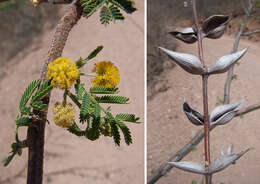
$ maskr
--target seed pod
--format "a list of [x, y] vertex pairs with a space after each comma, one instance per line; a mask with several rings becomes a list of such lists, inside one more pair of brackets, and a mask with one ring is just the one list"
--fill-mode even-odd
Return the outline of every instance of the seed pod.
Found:
[[195, 43], [197, 40], [197, 31], [196, 33], [192, 27], [186, 27], [188, 28], [184, 28], [173, 30], [175, 31], [170, 32], [168, 32], [176, 38], [186, 43], [190, 43], [188, 44]]
[[[209, 165], [208, 169], [206, 169], [198, 163], [184, 161], [182, 162], [169, 162], [168, 164], [172, 166], [180, 169], [186, 171], [198, 174], [206, 175], [213, 174], [217, 172], [221, 171], [226, 168], [230, 165], [235, 163], [236, 159], [237, 160], [247, 152], [251, 149], [247, 149], [247, 150], [240, 152], [236, 154], [233, 153], [228, 150], [226, 155], [225, 156], [223, 152], [223, 155], [217, 158]], [[230, 149], [229, 147], [228, 149]]]
[[202, 65], [200, 61], [196, 56], [189, 54], [175, 52], [161, 47], [158, 47], [163, 51], [175, 62], [186, 71], [192, 74], [199, 75], [203, 75], [201, 74], [205, 73], [205, 70]]
[[234, 116], [235, 116], [237, 112], [243, 105], [243, 101], [241, 101], [234, 104], [230, 104], [222, 105], [217, 107], [211, 112], [209, 120], [210, 120], [210, 126], [215, 125], [223, 125], [227, 123], [231, 120], [232, 120]]
[[208, 170], [208, 174], [211, 174], [221, 171], [226, 168], [237, 160], [247, 152], [251, 149], [247, 149], [247, 150], [240, 152], [236, 154], [233, 153], [221, 156], [215, 159], [209, 166]]
[[223, 56], [217, 60], [214, 64], [209, 67], [208, 72], [210, 74], [216, 74], [223, 73], [229, 70], [230, 67], [234, 64], [246, 53], [247, 49], [244, 49], [244, 50], [231, 54], [224, 56]]
[[217, 39], [221, 37], [224, 33], [225, 30], [228, 23], [231, 19], [230, 16], [224, 15], [212, 15], [214, 16], [210, 16], [210, 17], [203, 21], [202, 26], [202, 30], [203, 36], [209, 38], [213, 39]]
[[187, 117], [190, 121], [193, 124], [198, 126], [199, 125], [204, 125], [204, 117], [197, 111], [193, 109], [189, 106], [187, 102], [184, 102], [183, 106], [183, 110]]
[[184, 161], [182, 162], [169, 162], [169, 165], [173, 166], [182, 170], [198, 174], [207, 174], [207, 172], [204, 167], [202, 167], [199, 163], [189, 162]]

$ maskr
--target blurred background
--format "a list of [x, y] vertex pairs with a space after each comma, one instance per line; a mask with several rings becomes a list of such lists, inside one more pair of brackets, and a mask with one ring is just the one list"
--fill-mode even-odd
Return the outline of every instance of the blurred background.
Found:
[[[197, 44], [185, 44], [174, 38], [168, 33], [178, 27], [189, 27], [193, 25], [193, 18], [191, 2], [182, 0], [147, 0], [148, 19], [147, 60], [148, 89], [147, 124], [147, 141], [148, 145], [147, 168], [147, 176], [152, 176], [161, 165], [168, 162], [168, 160], [192, 138], [193, 138], [202, 127], [195, 127], [190, 124], [182, 110], [182, 106], [184, 99], [194, 108], [202, 112], [203, 107], [202, 102], [202, 87], [201, 78], [197, 76], [192, 76], [184, 71], [157, 48], [159, 46], [180, 52], [197, 55]], [[222, 172], [215, 175], [213, 179], [214, 183], [231, 183], [242, 184], [246, 183], [255, 184], [259, 183], [260, 177], [258, 174], [260, 170], [260, 158], [258, 154], [260, 150], [259, 142], [260, 138], [259, 110], [244, 115], [243, 118], [235, 118], [227, 125], [215, 129], [211, 134], [211, 144], [212, 160], [219, 156], [221, 149], [226, 149], [230, 144], [234, 144], [234, 151], [237, 152], [244, 150], [250, 147], [254, 148], [232, 166]], [[217, 0], [213, 1], [201, 0], [197, 0], [197, 7], [200, 21], [214, 14], [227, 14], [233, 16], [223, 37], [217, 40], [204, 39], [203, 43], [206, 63], [210, 64], [222, 56], [229, 54], [232, 50], [235, 36], [242, 21], [244, 15], [244, 11], [247, 7], [248, 0], [235, 0], [229, 1]], [[245, 102], [244, 107], [260, 102], [260, 83], [259, 85], [260, 57], [259, 49], [260, 33], [241, 38], [239, 49], [249, 47], [247, 54], [240, 60], [240, 65], [236, 65], [231, 87], [231, 104], [244, 98]], [[209, 82], [209, 108], [211, 112], [215, 106], [220, 104], [224, 94], [224, 86], [226, 78], [226, 74], [210, 77]], [[160, 179], [157, 183], [162, 184], [167, 184], [200, 183], [202, 178], [198, 175], [178, 170], [174, 168], [165, 176]], [[260, 1], [254, 1], [255, 8], [246, 25], [244, 32], [260, 29], [260, 11], [259, 6]], [[182, 160], [198, 162], [203, 164], [204, 157], [203, 144], [203, 140], [190, 154]]]
[[[129, 124], [133, 139], [133, 144], [127, 147], [123, 141], [120, 147], [116, 147], [112, 139], [103, 137], [94, 142], [84, 138], [79, 138], [56, 126], [52, 122], [51, 111], [54, 103], [62, 98], [61, 93], [58, 89], [53, 89], [48, 116], [51, 123], [46, 125], [46, 135], [44, 173], [44, 183], [66, 184], [77, 183], [107, 184], [126, 183], [144, 183], [144, 177], [144, 92], [144, 1], [137, 1], [135, 6], [139, 9], [132, 15], [127, 15], [125, 20], [105, 26], [100, 24], [98, 11], [89, 19], [82, 18], [70, 33], [67, 43], [63, 52], [63, 57], [68, 57], [75, 61], [80, 57], [85, 57], [100, 44], [104, 46], [102, 52], [85, 67], [84, 72], [90, 72], [97, 61], [113, 61], [121, 73], [121, 78], [119, 86], [120, 94], [131, 98], [131, 105], [112, 105], [113, 112], [123, 112], [134, 113], [140, 118], [141, 124]], [[1, 119], [0, 138], [0, 160], [4, 159], [10, 150], [10, 146], [14, 139], [15, 126], [14, 121], [17, 114], [20, 97], [26, 86], [33, 80], [39, 78], [42, 65], [47, 55], [55, 29], [56, 24], [65, 12], [67, 5], [53, 5], [43, 4], [34, 8], [29, 1], [11, 0], [0, 4], [0, 51], [1, 55], [0, 62], [0, 115]], [[0, 164], [0, 184], [17, 184], [26, 183], [27, 164], [27, 150], [25, 149], [21, 157], [16, 157], [6, 169]], [[26, 129], [21, 128], [21, 139], [26, 137]]]

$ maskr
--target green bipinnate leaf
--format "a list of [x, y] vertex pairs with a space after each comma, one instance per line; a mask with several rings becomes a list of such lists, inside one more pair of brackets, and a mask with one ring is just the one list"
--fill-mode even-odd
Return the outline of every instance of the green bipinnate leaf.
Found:
[[87, 138], [93, 141], [98, 139], [100, 135], [99, 128], [99, 126], [100, 122], [98, 118], [93, 118], [91, 117], [88, 122], [88, 125], [86, 135]]
[[82, 83], [77, 83], [74, 85], [75, 89], [75, 90], [77, 97], [78, 100], [82, 100], [83, 99], [83, 95], [85, 91], [84, 84]]
[[47, 106], [45, 103], [44, 105], [42, 101], [36, 101], [30, 104], [32, 108], [36, 109], [37, 110], [41, 110], [47, 108]]
[[110, 21], [114, 20], [123, 20], [124, 18], [123, 14], [120, 11], [120, 9], [127, 13], [132, 13], [137, 10], [136, 9], [134, 6], [134, 1], [130, 0], [83, 0], [81, 1], [81, 5], [83, 8], [83, 15], [87, 18], [90, 16], [101, 7], [100, 20], [101, 24], [105, 24], [106, 25], [110, 23]]
[[134, 6], [135, 2], [134, 4], [134, 1], [130, 0], [108, 0], [108, 1], [117, 6], [123, 10], [127, 13], [132, 13], [137, 10]]
[[22, 117], [18, 118], [15, 122], [17, 124], [15, 125], [19, 127], [22, 126], [29, 126], [30, 124], [30, 118], [28, 117]]
[[101, 24], [105, 24], [105, 25], [109, 24], [109, 23], [112, 19], [112, 13], [110, 11], [109, 6], [106, 6], [106, 5], [102, 7], [100, 14], [100, 20]]
[[45, 81], [35, 93], [32, 97], [31, 102], [31, 104], [34, 103], [34, 102], [39, 100], [43, 97], [52, 89], [53, 89], [53, 88], [50, 83], [50, 80], [46, 80], [48, 81]]
[[111, 129], [113, 138], [116, 145], [120, 146], [120, 143], [121, 139], [117, 124], [116, 123], [115, 121], [110, 121]]
[[118, 88], [114, 88], [112, 89], [101, 86], [97, 86], [99, 87], [91, 87], [90, 89], [90, 93], [97, 94], [115, 94], [119, 93], [119, 89]]
[[100, 16], [100, 20], [101, 24], [105, 24], [106, 25], [110, 23], [111, 21], [122, 20], [124, 19], [124, 17], [120, 11], [119, 8], [113, 5], [109, 5], [111, 6], [103, 6], [101, 10]]
[[132, 139], [130, 130], [129, 129], [123, 122], [119, 121], [117, 121], [117, 124], [123, 133], [125, 142], [128, 146], [129, 145], [132, 143]]
[[112, 135], [115, 143], [116, 145], [120, 146], [120, 143], [121, 139], [120, 134], [118, 128], [118, 124], [117, 126], [116, 121], [112, 114], [110, 112], [106, 112], [106, 116], [108, 120], [109, 124], [110, 123]]
[[20, 101], [19, 105], [19, 109], [21, 113], [26, 112], [28, 111], [24, 110], [25, 106], [29, 100], [33, 93], [40, 83], [40, 80], [35, 80], [33, 81], [28, 85], [23, 94]]
[[68, 131], [73, 134], [79, 136], [84, 136], [85, 135], [85, 131], [81, 130], [77, 125], [78, 124], [74, 123], [69, 127], [67, 129]]
[[2, 161], [5, 167], [8, 166], [11, 161], [15, 155], [15, 153], [12, 153], [12, 154], [7, 157], [7, 158]]
[[80, 110], [80, 122], [83, 123], [87, 120], [90, 110], [91, 97], [90, 96], [88, 93], [85, 93], [83, 97], [82, 104]]
[[122, 114], [118, 114], [114, 117], [119, 120], [129, 122], [138, 123], [140, 122], [137, 122], [140, 118], [134, 116], [136, 115], [132, 114], [126, 114], [120, 113]]
[[81, 0], [81, 5], [83, 8], [83, 16], [87, 18], [91, 16], [94, 12], [98, 10], [101, 6], [102, 5], [104, 4], [106, 0], [83, 0], [82, 2]]
[[88, 61], [92, 59], [98, 55], [101, 51], [103, 48], [102, 44], [101, 46], [99, 46], [89, 54], [87, 58], [85, 59], [80, 58], [80, 59], [76, 61], [76, 64], [78, 68], [80, 68], [84, 66], [87, 62]]
[[130, 103], [129, 98], [121, 96], [111, 96], [105, 95], [107, 96], [95, 97], [95, 98], [98, 103], [108, 103], [123, 104], [128, 104]]
[[93, 51], [88, 55], [87, 60], [88, 60], [92, 59], [97, 56], [97, 55], [103, 48], [102, 44], [101, 46], [99, 46]]

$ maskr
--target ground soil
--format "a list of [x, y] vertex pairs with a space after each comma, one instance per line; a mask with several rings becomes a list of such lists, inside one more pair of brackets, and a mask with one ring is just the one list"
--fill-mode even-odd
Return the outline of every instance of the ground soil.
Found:
[[[178, 66], [177, 66], [163, 75], [167, 82], [166, 86], [167, 90], [156, 94], [152, 99], [148, 101], [147, 115], [148, 143], [148, 154], [147, 158], [148, 162], [148, 176], [151, 176], [154, 171], [162, 164], [167, 162], [171, 156], [175, 153], [197, 133], [201, 128], [192, 125], [185, 116], [182, 110], [182, 106], [184, 99], [194, 108], [202, 112], [202, 83], [200, 77], [191, 75], [185, 72]], [[228, 125], [217, 127], [211, 134], [211, 146], [212, 160], [220, 155], [220, 149], [226, 149], [230, 144], [234, 144], [234, 151], [237, 152], [250, 148], [255, 148], [250, 151], [233, 165], [222, 172], [214, 176], [214, 183], [237, 184], [258, 184], [260, 180], [260, 158], [259, 154], [260, 148], [260, 133], [259, 110], [245, 115], [241, 118], [235, 118]], [[235, 65], [235, 72], [237, 79], [232, 81], [231, 92], [231, 104], [244, 99], [244, 107], [254, 104], [260, 101], [260, 85], [259, 81], [260, 61], [259, 42], [254, 42], [246, 40], [241, 40], [239, 47], [240, 49], [249, 47], [248, 53], [240, 60], [240, 65]], [[206, 62], [209, 64], [213, 62], [218, 58], [231, 52], [234, 40], [233, 36], [225, 36], [218, 40], [213, 40], [205, 39], [204, 44], [204, 53]], [[193, 180], [200, 182], [201, 176], [181, 171], [177, 169], [172, 169], [167, 175], [159, 180], [157, 184], [190, 184]], [[218, 98], [223, 98], [223, 92], [226, 74], [210, 76], [209, 81], [209, 106], [210, 112], [216, 105]], [[203, 153], [203, 140], [190, 154], [182, 160], [193, 161], [203, 163], [204, 156]], [[197, 55], [197, 44], [187, 45], [180, 42], [177, 51]]]
[[[51, 110], [55, 102], [62, 100], [61, 91], [55, 89], [52, 94], [49, 111], [49, 116], [50, 124], [46, 126], [46, 143], [44, 173], [44, 183], [66, 184], [77, 183], [105, 184], [128, 183], [144, 183], [144, 123], [140, 124], [128, 124], [133, 134], [134, 143], [130, 146], [126, 146], [122, 141], [122, 147], [116, 147], [112, 138], [101, 138], [94, 142], [84, 138], [79, 138], [56, 126], [52, 123]], [[114, 23], [105, 27], [99, 23], [99, 17], [97, 13], [92, 17], [87, 20], [83, 17], [76, 26], [72, 30], [63, 53], [63, 56], [76, 60], [80, 57], [85, 57], [95, 48], [99, 45], [105, 45], [102, 53], [85, 67], [85, 71], [90, 72], [95, 61], [104, 60], [113, 61], [119, 69], [121, 74], [120, 89], [120, 94], [130, 97], [132, 103], [128, 105], [113, 105], [113, 112], [125, 112], [134, 113], [141, 118], [140, 122], [144, 122], [144, 31], [144, 10], [143, 1], [137, 1], [136, 4], [138, 11], [132, 15], [127, 15], [126, 20], [122, 22]], [[42, 65], [46, 57], [55, 29], [47, 29], [41, 37], [41, 41], [37, 48], [30, 47], [30, 52], [23, 50], [13, 59], [6, 64], [1, 70], [5, 71], [6, 75], [0, 82], [0, 115], [1, 119], [0, 138], [0, 159], [5, 158], [10, 150], [10, 145], [14, 139], [14, 121], [17, 113], [20, 96], [28, 83], [34, 79], [39, 78]], [[21, 157], [15, 157], [11, 164], [6, 168], [0, 165], [0, 184], [19, 184], [26, 183], [26, 169], [27, 151], [26, 149]], [[20, 135], [21, 138], [26, 136], [25, 128]]]

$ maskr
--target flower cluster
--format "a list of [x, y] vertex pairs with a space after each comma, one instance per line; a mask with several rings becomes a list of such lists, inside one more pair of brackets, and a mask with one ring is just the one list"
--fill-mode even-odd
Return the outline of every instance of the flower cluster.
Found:
[[72, 62], [69, 58], [61, 57], [60, 57], [49, 64], [48, 67], [47, 77], [49, 80], [52, 79], [51, 84], [52, 86], [57, 88], [64, 89], [68, 88], [71, 86], [72, 86], [76, 79], [78, 79], [79, 71], [75, 63]]
[[115, 88], [118, 84], [120, 80], [120, 76], [119, 73], [118, 68], [114, 66], [112, 62], [108, 61], [101, 61], [97, 63], [96, 63], [94, 68], [95, 69], [91, 70], [97, 74], [95, 78], [91, 80], [93, 88], [94, 87], [101, 86], [103, 86], [107, 88]]
[[57, 102], [54, 107], [53, 111], [54, 121], [57, 126], [64, 127], [66, 128], [72, 125], [75, 119], [75, 112], [76, 112], [71, 103], [67, 104], [61, 104]]

